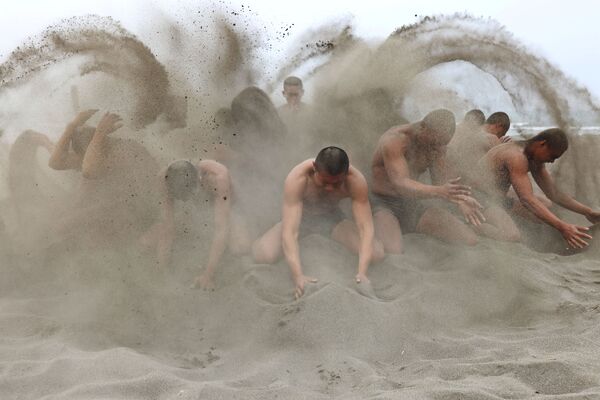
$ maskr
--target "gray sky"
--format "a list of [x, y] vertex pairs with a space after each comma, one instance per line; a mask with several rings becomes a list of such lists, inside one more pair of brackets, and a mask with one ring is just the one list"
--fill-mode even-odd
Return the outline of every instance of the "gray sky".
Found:
[[[296, 2], [277, 0], [233, 0], [220, 2], [237, 9], [243, 4], [258, 16], [257, 21], [267, 25], [267, 29], [275, 31], [279, 27], [294, 24], [290, 41], [305, 30], [335, 18], [341, 18], [353, 21], [359, 35], [366, 38], [384, 38], [398, 26], [418, 21], [420, 16], [464, 12], [475, 16], [490, 17], [500, 22], [531, 50], [544, 56], [580, 83], [588, 87], [596, 98], [600, 98], [600, 53], [596, 48], [596, 38], [600, 36], [600, 25], [597, 20], [600, 9], [600, 3], [582, 0], [575, 0], [550, 2], [541, 0], [509, 0], [489, 2], [470, 0], [456, 0], [451, 2], [439, 0], [404, 1], [400, 0], [365, 0], [360, 2], [344, 0], [304, 0]], [[143, 32], [153, 14], [154, 8], [174, 17], [184, 12], [182, 6], [203, 8], [212, 3], [207, 1], [137, 0], [19, 0], [4, 0], [0, 14], [0, 59], [4, 60], [10, 52], [30, 35], [38, 34], [49, 25], [71, 16], [91, 14], [109, 15], [120, 21], [126, 28], [136, 34]]]

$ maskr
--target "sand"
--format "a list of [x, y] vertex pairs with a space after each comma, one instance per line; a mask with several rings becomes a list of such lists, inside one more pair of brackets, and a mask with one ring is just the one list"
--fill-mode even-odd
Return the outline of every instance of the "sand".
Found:
[[483, 242], [472, 248], [456, 248], [416, 234], [406, 236], [406, 254], [390, 257], [370, 270], [375, 298], [361, 296], [352, 280], [356, 260], [337, 244], [321, 236], [308, 236], [301, 244], [306, 273], [320, 278], [298, 302], [293, 300], [291, 282], [286, 264], [254, 265], [247, 259], [227, 259], [219, 273], [216, 292], [203, 292], [188, 288], [196, 268], [191, 266], [158, 272], [135, 252], [122, 253], [106, 250], [71, 253], [67, 260], [15, 268], [4, 268], [0, 301], [0, 391], [3, 399], [337, 399], [524, 399], [543, 395], [547, 398], [590, 399], [600, 397], [600, 268], [598, 243], [586, 253], [569, 257], [534, 252], [522, 245]]
[[[196, 214], [192, 205], [179, 211], [187, 221], [170, 269], [158, 271], [152, 258], [134, 246], [92, 247], [64, 242], [54, 236], [52, 247], [47, 244], [46, 220], [29, 218], [23, 226], [14, 220], [5, 191], [0, 190], [1, 214], [8, 227], [0, 232], [0, 399], [424, 399], [447, 400], [514, 399], [600, 399], [600, 241], [597, 237], [586, 252], [569, 256], [555, 254], [564, 246], [548, 228], [530, 227], [528, 244], [538, 243], [537, 251], [523, 244], [496, 243], [485, 239], [471, 248], [451, 246], [417, 234], [405, 235], [405, 255], [390, 256], [370, 269], [371, 288], [354, 284], [357, 259], [331, 240], [314, 234], [300, 241], [304, 272], [319, 279], [298, 302], [294, 298], [289, 269], [283, 260], [274, 265], [255, 265], [248, 256], [237, 258], [228, 255], [220, 262], [213, 293], [189, 288], [207, 253], [210, 231], [204, 229], [210, 210]], [[413, 68], [390, 91], [377, 85], [395, 75], [394, 64], [378, 75], [361, 63], [345, 70], [346, 81], [326, 80], [339, 67], [347, 67], [365, 51], [347, 29], [333, 47], [332, 63], [312, 72], [323, 95], [315, 123], [324, 123], [314, 139], [343, 141], [355, 158], [367, 164], [374, 138], [400, 119], [393, 105], [411, 79], [431, 65], [460, 53], [460, 41], [446, 42], [433, 62], [409, 61]], [[234, 75], [247, 55], [236, 46], [242, 56], [229, 58], [217, 82], [227, 87], [225, 104], [206, 102], [198, 106], [198, 98], [189, 98], [188, 127], [168, 131], [168, 115], [175, 97], [163, 98], [145, 85], [132, 95], [131, 126], [158, 123], [128, 134], [148, 146], [162, 165], [177, 157], [207, 157], [207, 149], [193, 146], [216, 139], [204, 130], [218, 108], [229, 105], [237, 88], [251, 83]], [[173, 93], [165, 71], [148, 48], [108, 19], [108, 43], [126, 43], [129, 47], [105, 48], [89, 30], [50, 37], [46, 56], [58, 63], [73, 55], [60, 49], [80, 46], [88, 56], [97, 53], [97, 46], [110, 61], [129, 48], [149, 70], [135, 69], [125, 62], [86, 64], [96, 73], [107, 67], [109, 77], [85, 74], [88, 89], [98, 83], [97, 91], [81, 92], [82, 108], [111, 90], [121, 68], [160, 77], [157, 93], [175, 96], [190, 92]], [[600, 206], [598, 163], [599, 136], [577, 136], [572, 131], [570, 152], [552, 169], [556, 180], [565, 191], [596, 207]], [[453, 39], [466, 23], [486, 27], [486, 21], [452, 17], [428, 20], [396, 32], [375, 54], [375, 60], [386, 60], [385, 49], [412, 47], [424, 52], [432, 40], [449, 33]], [[554, 95], [545, 82], [566, 77], [535, 57], [533, 73], [517, 74], [510, 95], [533, 75], [535, 99], [541, 101]], [[529, 55], [502, 29], [499, 41], [480, 54], [463, 58], [491, 71], [515, 71], [511, 59], [485, 59], [499, 45], [514, 46], [512, 53]], [[54, 140], [67, 119], [38, 114], [21, 115], [8, 125], [14, 137], [28, 120], [54, 129]], [[36, 59], [22, 66], [31, 73], [32, 86], [20, 93], [18, 79], [0, 91], [3, 101], [18, 110], [23, 93], [36, 89]], [[319, 41], [299, 56], [300, 62], [330, 50]], [[490, 33], [466, 30], [472, 47], [489, 40]], [[574, 120], [577, 113], [569, 109], [548, 117], [558, 124]], [[561, 84], [576, 94], [583, 90], [567, 80]], [[578, 101], [594, 111], [586, 91]], [[555, 109], [567, 100], [553, 100], [546, 108]], [[562, 214], [568, 221], [583, 221], [569, 212]], [[39, 51], [41, 42], [24, 48], [32, 52]], [[52, 202], [49, 219], [59, 213]], [[404, 44], [405, 36], [423, 38]], [[145, 110], [144, 95], [154, 99]], [[188, 89], [194, 87], [191, 81], [177, 84]], [[20, 61], [18, 53], [5, 64]], [[58, 173], [45, 170], [51, 181]], [[60, 89], [69, 95], [69, 84]], [[183, 36], [182, 43], [196, 43]], [[248, 65], [240, 69], [248, 77]], [[470, 104], [458, 101], [458, 109]]]

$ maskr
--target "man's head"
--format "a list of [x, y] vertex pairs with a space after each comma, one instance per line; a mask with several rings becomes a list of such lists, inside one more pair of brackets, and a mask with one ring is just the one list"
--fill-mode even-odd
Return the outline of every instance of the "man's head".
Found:
[[426, 115], [420, 123], [421, 128], [418, 135], [418, 139], [421, 144], [434, 148], [442, 147], [448, 144], [454, 133], [456, 128], [456, 124], [454, 114], [448, 110], [444, 109], [437, 109]]
[[302, 80], [299, 78], [294, 76], [290, 76], [284, 80], [282, 93], [287, 102], [288, 106], [295, 107], [300, 104], [302, 97], [304, 93]]
[[330, 146], [321, 150], [318, 154], [313, 164], [315, 172], [315, 180], [317, 185], [323, 188], [327, 191], [334, 191], [342, 185], [345, 179], [349, 169], [349, 158], [345, 151], [340, 148], [334, 146]]
[[553, 163], [557, 158], [561, 157], [568, 148], [568, 138], [563, 130], [556, 128], [552, 128], [543, 131], [535, 136], [527, 140], [525, 150], [529, 158], [536, 162], [543, 163]]
[[506, 134], [510, 127], [510, 118], [506, 113], [502, 112], [496, 112], [491, 114], [485, 122], [485, 129], [487, 132], [496, 136], [499, 138]]
[[88, 125], [84, 125], [77, 128], [71, 139], [71, 144], [73, 151], [77, 154], [82, 157], [84, 156], [88, 146], [91, 142], [96, 130], [95, 128]]
[[484, 124], [485, 122], [485, 116], [483, 112], [481, 110], [477, 109], [472, 109], [465, 114], [463, 122], [466, 124], [474, 126], [480, 126]]
[[169, 195], [176, 199], [184, 201], [188, 200], [193, 195], [196, 193], [198, 186], [198, 173], [196, 167], [190, 162], [186, 160], [179, 160], [171, 163], [167, 168], [165, 175], [165, 179], [167, 190]]

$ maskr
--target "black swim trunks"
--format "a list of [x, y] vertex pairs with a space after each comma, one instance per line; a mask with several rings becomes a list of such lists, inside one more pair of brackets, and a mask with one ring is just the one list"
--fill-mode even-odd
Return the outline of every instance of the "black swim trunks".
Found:
[[329, 209], [325, 212], [311, 212], [305, 209], [302, 214], [301, 224], [299, 230], [299, 237], [301, 238], [311, 234], [319, 234], [327, 237], [331, 236], [333, 230], [339, 223], [345, 219], [344, 213], [342, 211], [339, 207]]
[[412, 233], [416, 232], [416, 228], [427, 207], [418, 200], [392, 196], [383, 195], [371, 193], [370, 200], [372, 209], [374, 213], [380, 210], [385, 209], [391, 211], [398, 220], [403, 233]]

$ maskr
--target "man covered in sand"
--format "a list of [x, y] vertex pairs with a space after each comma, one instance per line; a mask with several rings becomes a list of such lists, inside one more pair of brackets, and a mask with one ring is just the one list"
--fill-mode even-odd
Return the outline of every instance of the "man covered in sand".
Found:
[[[195, 279], [194, 287], [214, 290], [214, 274], [221, 258], [228, 246], [231, 252], [235, 254], [242, 254], [248, 251], [250, 246], [243, 224], [232, 216], [232, 192], [231, 181], [228, 170], [224, 165], [212, 160], [205, 160], [195, 163], [185, 160], [181, 160], [170, 163], [168, 167], [159, 174], [159, 183], [162, 200], [161, 219], [142, 237], [141, 242], [146, 247], [155, 249], [159, 267], [167, 267], [170, 262], [174, 240], [176, 235], [175, 202], [193, 200], [202, 205], [211, 202], [214, 210], [214, 229], [207, 262], [203, 273]], [[206, 201], [197, 201], [202, 196], [207, 197]]]
[[109, 136], [122, 127], [121, 118], [114, 113], [105, 113], [95, 128], [85, 124], [98, 110], [87, 110], [79, 113], [73, 121], [69, 123], [54, 149], [49, 161], [49, 167], [58, 170], [80, 170], [82, 174], [81, 187], [73, 209], [59, 224], [59, 232], [76, 237], [83, 234], [91, 234], [93, 242], [98, 242], [102, 239], [110, 241], [137, 238], [147, 227], [145, 223], [153, 213], [153, 208], [157, 205], [155, 187], [151, 184], [158, 172], [158, 165], [144, 146], [130, 139]]
[[[496, 112], [489, 116], [483, 124], [478, 125], [473, 119], [483, 117], [483, 113], [478, 110], [472, 110], [466, 114], [463, 122], [457, 126], [456, 131], [448, 145], [447, 154], [449, 163], [456, 173], [464, 178], [464, 182], [471, 182], [474, 178], [473, 174], [477, 173], [473, 166], [492, 148], [510, 139], [506, 134], [510, 127], [510, 118], [505, 112]], [[476, 112], [479, 111], [481, 115]]]
[[[372, 160], [373, 197], [372, 202], [375, 214], [374, 218], [377, 238], [382, 242], [387, 253], [402, 253], [402, 233], [418, 232], [430, 235], [448, 242], [472, 245], [478, 243], [477, 234], [447, 209], [421, 203], [425, 199], [441, 199], [449, 205], [458, 206], [465, 219], [475, 226], [481, 224], [484, 219], [478, 202], [470, 196], [470, 187], [458, 183], [461, 177], [448, 180], [445, 157], [446, 153], [446, 146], [451, 139], [456, 127], [454, 115], [448, 110], [439, 109], [431, 112], [421, 121], [415, 123], [393, 127], [383, 134], [378, 143]], [[421, 183], [417, 179], [428, 169], [432, 184]]]
[[[567, 135], [560, 129], [555, 128], [546, 130], [527, 140], [507, 143], [493, 148], [479, 161], [478, 168], [482, 173], [477, 185], [481, 192], [476, 195], [484, 204], [489, 223], [499, 230], [498, 234], [519, 241], [520, 232], [508, 213], [513, 213], [538, 222], [546, 223], [559, 231], [568, 245], [576, 249], [584, 248], [591, 237], [587, 232], [589, 228], [567, 223], [552, 213], [543, 201], [535, 195], [528, 174], [530, 173], [545, 195], [553, 202], [567, 209], [584, 216], [593, 224], [600, 222], [600, 213], [580, 203], [556, 187], [550, 174], [545, 167], [545, 163], [552, 163], [568, 149]], [[518, 201], [506, 195], [511, 185], [518, 196]]]
[[[292, 169], [285, 181], [282, 220], [255, 242], [253, 249], [255, 261], [259, 263], [274, 263], [279, 259], [282, 250], [290, 267], [295, 286], [295, 298], [303, 295], [306, 283], [313, 283], [318, 280], [304, 275], [300, 259], [298, 239], [312, 233], [317, 233], [329, 236], [358, 255], [358, 271], [355, 277], [356, 283], [368, 285], [367, 272], [370, 263], [383, 258], [383, 248], [374, 238], [374, 230], [370, 204], [368, 197], [368, 186], [364, 177], [357, 169], [350, 165], [348, 157], [345, 151], [337, 147], [330, 146], [321, 150], [315, 159], [306, 160]], [[339, 202], [344, 198], [351, 198], [354, 223], [345, 219], [343, 213], [339, 207]]]

